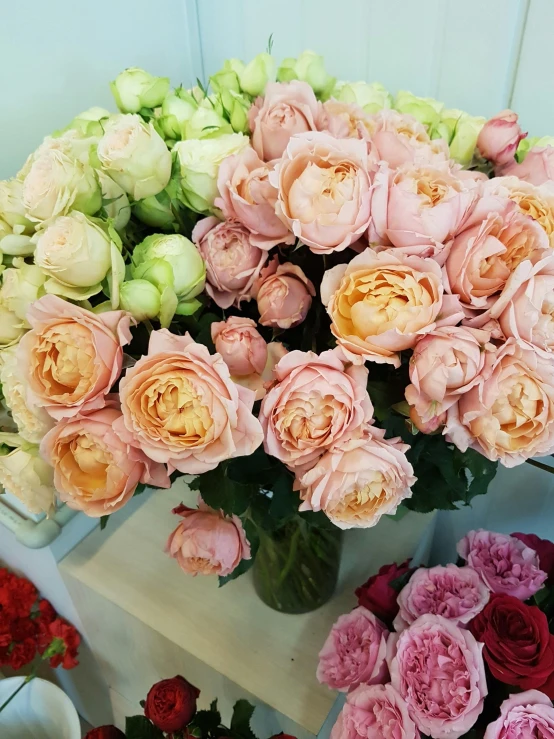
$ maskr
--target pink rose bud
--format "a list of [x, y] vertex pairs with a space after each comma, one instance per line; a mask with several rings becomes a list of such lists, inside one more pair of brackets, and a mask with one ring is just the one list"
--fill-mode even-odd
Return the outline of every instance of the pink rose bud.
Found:
[[522, 131], [518, 123], [518, 115], [508, 109], [501, 112], [489, 120], [482, 129], [477, 140], [477, 147], [482, 156], [498, 165], [506, 165], [513, 161], [519, 142], [528, 135]]
[[433, 416], [428, 420], [424, 420], [413, 405], [410, 409], [410, 420], [415, 427], [422, 433], [427, 434], [433, 434], [445, 424], [446, 420], [446, 412], [443, 412], [438, 415]]
[[263, 325], [286, 329], [296, 326], [304, 320], [310, 308], [315, 291], [313, 284], [299, 267], [290, 263], [279, 265], [276, 256], [274, 261], [261, 272], [260, 279], [255, 287], [257, 291], [257, 300], [260, 317], [259, 323]]
[[503, 176], [514, 175], [521, 179], [537, 186], [554, 179], [554, 146], [541, 147], [537, 146], [530, 149], [523, 162], [518, 164], [514, 161], [501, 169], [501, 172], [496, 172]]
[[217, 351], [222, 357], [229, 368], [231, 375], [245, 376], [255, 373], [261, 374], [265, 367], [268, 355], [267, 344], [256, 328], [256, 323], [252, 319], [232, 316], [225, 321], [212, 323], [211, 328], [211, 334]]

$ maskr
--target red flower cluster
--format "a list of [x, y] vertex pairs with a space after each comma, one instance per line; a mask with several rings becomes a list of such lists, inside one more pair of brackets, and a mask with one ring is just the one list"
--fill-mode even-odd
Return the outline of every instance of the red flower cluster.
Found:
[[38, 653], [44, 659], [48, 659], [52, 667], [61, 666], [65, 669], [71, 669], [78, 664], [76, 657], [80, 640], [78, 632], [68, 623], [57, 615], [51, 604], [46, 599], [41, 599], [35, 586], [25, 578], [17, 576], [5, 568], [0, 568], [0, 665], [9, 665], [13, 670], [18, 670], [31, 662]]

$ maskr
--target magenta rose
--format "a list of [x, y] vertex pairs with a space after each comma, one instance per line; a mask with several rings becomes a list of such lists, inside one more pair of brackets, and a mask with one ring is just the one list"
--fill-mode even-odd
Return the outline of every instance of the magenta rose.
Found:
[[317, 670], [317, 679], [331, 689], [346, 692], [363, 683], [367, 685], [385, 683], [389, 677], [386, 662], [386, 644], [389, 633], [384, 624], [365, 608], [358, 607], [349, 613], [341, 616], [333, 626], [319, 655], [319, 662]]
[[355, 594], [358, 599], [358, 604], [373, 612], [376, 616], [387, 623], [391, 623], [398, 612], [399, 608], [397, 601], [398, 591], [391, 584], [411, 571], [409, 559], [399, 565], [395, 563], [382, 566], [376, 575], [371, 576], [364, 584], [356, 589]]
[[235, 221], [222, 221], [210, 216], [199, 221], [193, 229], [192, 238], [205, 261], [207, 278], [206, 291], [220, 308], [226, 309], [233, 305], [240, 306], [241, 301], [252, 299], [253, 286], [268, 258], [268, 253], [254, 244], [250, 232], [242, 225]]
[[271, 326], [275, 328], [288, 329], [300, 324], [305, 319], [310, 308], [315, 291], [313, 284], [307, 277], [300, 267], [291, 263], [279, 264], [277, 255], [262, 271], [253, 288], [260, 314], [259, 323], [264, 326]]
[[543, 693], [537, 690], [530, 690], [512, 695], [501, 704], [499, 719], [488, 725], [483, 739], [554, 739], [554, 708], [551, 700]]
[[249, 112], [249, 121], [252, 134], [252, 145], [259, 157], [264, 161], [279, 159], [288, 145], [290, 138], [294, 135], [316, 130], [318, 118], [320, 114], [320, 106], [310, 85], [305, 82], [295, 80], [288, 83], [267, 83], [264, 98], [258, 97]]
[[554, 578], [554, 543], [546, 539], [542, 539], [534, 534], [514, 533], [511, 536], [520, 540], [528, 547], [536, 552], [539, 559], [539, 564], [541, 569], [548, 574], [549, 582]]
[[401, 631], [425, 614], [439, 615], [460, 626], [467, 624], [484, 608], [490, 598], [490, 592], [476, 571], [468, 567], [458, 567], [452, 563], [445, 567], [421, 568], [414, 573], [407, 584], [398, 595], [399, 612], [394, 622], [395, 631]]
[[519, 142], [528, 135], [522, 131], [518, 123], [518, 115], [507, 108], [489, 120], [480, 131], [477, 141], [477, 148], [482, 156], [491, 161], [497, 166], [507, 164], [513, 161]]
[[548, 575], [540, 569], [537, 553], [518, 539], [510, 536], [481, 529], [469, 532], [457, 545], [458, 554], [479, 574], [489, 589], [496, 594], [510, 595], [521, 600], [526, 600], [541, 589]]
[[331, 732], [330, 739], [399, 739], [420, 739], [419, 731], [410, 717], [406, 703], [391, 684], [369, 686], [363, 684], [347, 694], [345, 703]]
[[554, 180], [554, 147], [550, 146], [544, 147], [536, 146], [530, 149], [523, 162], [519, 163], [513, 162], [502, 168], [500, 174], [503, 176], [515, 176], [534, 185], [539, 185]]
[[275, 203], [277, 199], [277, 189], [268, 181], [272, 167], [264, 163], [250, 146], [238, 154], [226, 158], [220, 165], [218, 175], [218, 189], [221, 197], [215, 200], [215, 206], [221, 209], [227, 220], [237, 220], [250, 231], [251, 236], [250, 241], [254, 246], [267, 250], [280, 243], [293, 244], [295, 240], [294, 236], [277, 216], [275, 212]]
[[458, 739], [474, 725], [483, 709], [484, 700], [487, 694], [486, 678], [481, 646], [468, 630], [461, 629], [450, 621], [438, 615], [423, 615], [400, 634], [391, 634], [387, 646], [387, 657], [393, 686], [407, 703], [409, 714], [421, 732], [435, 739]]

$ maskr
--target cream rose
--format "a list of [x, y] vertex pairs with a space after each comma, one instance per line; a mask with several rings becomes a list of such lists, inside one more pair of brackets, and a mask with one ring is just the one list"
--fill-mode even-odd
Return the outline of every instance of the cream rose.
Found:
[[323, 132], [312, 132], [291, 138], [280, 162], [270, 176], [270, 182], [280, 191], [276, 205], [277, 214], [293, 233], [315, 253], [324, 254], [343, 250], [361, 237], [369, 224], [370, 212], [371, 185], [367, 165], [367, 147], [364, 141], [352, 139], [336, 139]]
[[25, 214], [25, 207], [23, 201], [23, 185], [21, 181], [14, 178], [6, 181], [0, 181], [0, 218], [7, 222], [10, 227], [14, 229], [14, 233], [24, 233], [31, 234], [34, 230], [35, 224], [28, 219]]
[[20, 500], [26, 507], [29, 512], [36, 514], [46, 513], [48, 515], [54, 511], [56, 497], [56, 493], [53, 482], [53, 470], [39, 455], [37, 446], [25, 445], [14, 449], [7, 454], [0, 456], [0, 486]]
[[534, 220], [543, 228], [549, 238], [550, 244], [554, 247], [554, 189], [551, 182], [537, 187], [514, 176], [506, 176], [504, 177], [496, 177], [486, 183], [484, 194], [491, 194], [502, 197], [506, 197], [515, 202], [520, 211]]
[[444, 295], [440, 268], [434, 260], [413, 256], [397, 255], [391, 250], [376, 253], [371, 249], [367, 249], [351, 260], [348, 265], [338, 265], [325, 273], [321, 286], [321, 298], [332, 320], [331, 329], [348, 360], [358, 364], [368, 360], [400, 366], [399, 352], [414, 346], [419, 336], [434, 330], [439, 325], [454, 325], [463, 317], [457, 297]]
[[15, 257], [12, 262], [13, 266], [5, 270], [2, 276], [2, 286], [0, 290], [0, 299], [9, 310], [13, 312], [25, 328], [29, 327], [26, 318], [28, 307], [41, 295], [45, 293], [43, 287], [46, 278], [41, 269], [35, 265], [26, 264], [22, 257]]

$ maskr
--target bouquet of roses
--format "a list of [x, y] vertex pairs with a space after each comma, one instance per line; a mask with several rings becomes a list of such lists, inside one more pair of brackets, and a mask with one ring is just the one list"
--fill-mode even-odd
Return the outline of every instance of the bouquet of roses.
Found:
[[[36, 512], [51, 510], [56, 498], [91, 516], [104, 517], [121, 508], [146, 485], [167, 488], [177, 475], [190, 474], [203, 501], [197, 509], [178, 508], [182, 520], [169, 542], [169, 551], [187, 572], [237, 575], [251, 564], [261, 537], [293, 522], [305, 531], [372, 526], [401, 504], [417, 511], [452, 509], [485, 492], [499, 461], [508, 467], [554, 450], [554, 394], [552, 296], [554, 285], [554, 191], [549, 183], [554, 151], [550, 138], [529, 146], [513, 112], [507, 110], [488, 121], [402, 91], [394, 98], [379, 84], [335, 82], [313, 51], [277, 65], [268, 52], [245, 64], [232, 58], [204, 85], [170, 91], [169, 82], [138, 69], [125, 70], [111, 85], [120, 114], [93, 107], [44, 140], [14, 179], [0, 183], [0, 249], [3, 259], [0, 293], [0, 376], [4, 404], [0, 483]], [[305, 558], [318, 547], [304, 546]]]
[[554, 632], [554, 544], [536, 536], [517, 533], [511, 536], [482, 530], [470, 531], [458, 544], [459, 563], [429, 568], [410, 568], [410, 563], [385, 566], [356, 591], [359, 606], [336, 621], [320, 654], [318, 679], [333, 689], [347, 692], [346, 701], [331, 734], [332, 739], [381, 739], [387, 737], [410, 739], [426, 736], [436, 739], [457, 739], [462, 736], [473, 739], [552, 739], [554, 729]]
[[[110, 724], [91, 730], [84, 739], [128, 739], [191, 739], [257, 739], [250, 726], [250, 722], [255, 709], [247, 700], [238, 700], [234, 707], [230, 727], [223, 726], [216, 700], [212, 702], [209, 710], [197, 710], [197, 700], [201, 692], [180, 675], [156, 683], [150, 690], [145, 701], [140, 701], [145, 714], [126, 718], [125, 733]], [[290, 735], [280, 734], [270, 739], [296, 739]]]

